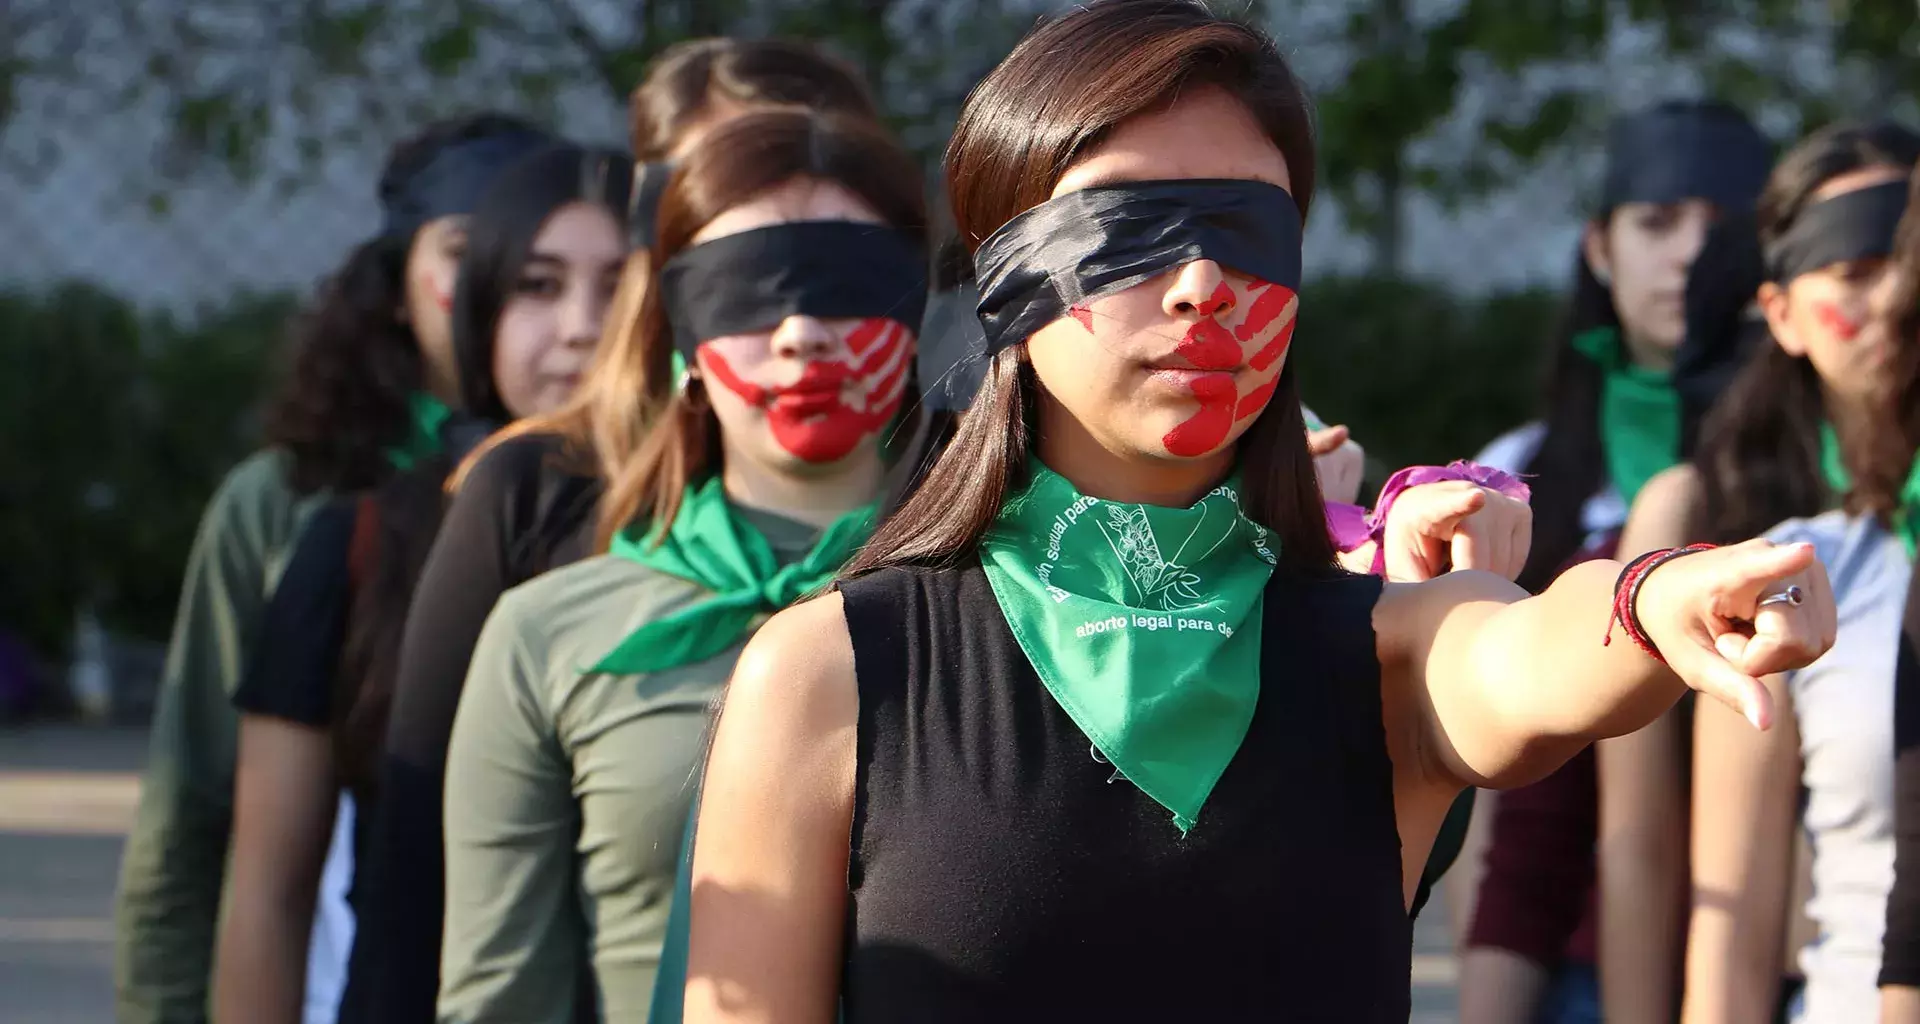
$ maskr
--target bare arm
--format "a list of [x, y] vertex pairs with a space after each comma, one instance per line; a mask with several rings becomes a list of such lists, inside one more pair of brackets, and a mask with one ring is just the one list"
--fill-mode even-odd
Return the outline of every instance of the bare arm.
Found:
[[1518, 953], [1495, 947], [1474, 947], [1463, 953], [1459, 986], [1459, 1018], [1462, 1024], [1533, 1024], [1547, 991], [1548, 974], [1542, 965]]
[[321, 875], [339, 796], [328, 733], [271, 716], [242, 714], [239, 734], [230, 890], [220, 929], [214, 981], [214, 1018], [222, 1024], [298, 1024], [302, 1017], [308, 944]]
[[749, 643], [737, 665], [710, 754], [701, 801], [694, 861], [689, 967], [684, 1018], [687, 1024], [827, 1024], [834, 1020], [838, 994], [855, 776], [857, 709], [852, 646], [837, 593], [792, 608], [773, 617]]
[[1881, 987], [1881, 1013], [1880, 1024], [1920, 1024], [1920, 988], [1894, 985]]
[[[1668, 711], [1642, 730], [1596, 743], [1599, 784], [1599, 967], [1603, 1001], [1610, 1020], [1626, 1024], [1669, 1024], [1679, 994], [1687, 883], [1687, 805], [1685, 759], [1690, 740], [1676, 711]], [[1640, 492], [1622, 534], [1618, 552], [1623, 559], [1661, 548], [1680, 546], [1698, 537], [1693, 528], [1701, 496], [1698, 474], [1684, 463], [1655, 476]]]
[[[1469, 785], [1508, 787], [1538, 779], [1591, 741], [1634, 731], [1670, 707], [1688, 684], [1742, 708], [1761, 729], [1772, 712], [1755, 674], [1802, 667], [1831, 646], [1834, 623], [1832, 594], [1808, 544], [1776, 546], [1756, 541], [1672, 560], [1650, 574], [1639, 591], [1638, 616], [1667, 665], [1625, 642], [1600, 643], [1611, 616], [1617, 562], [1590, 562], [1569, 570], [1535, 599], [1487, 573], [1454, 573], [1420, 585], [1390, 586], [1374, 613], [1388, 702], [1402, 722], [1388, 735], [1399, 763], [1419, 766], [1424, 779], [1441, 790]], [[1789, 581], [1804, 585], [1804, 605], [1758, 607], [1759, 599]]]
[[[1695, 722], [1693, 829], [1691, 849], [1692, 902], [1686, 959], [1686, 987], [1683, 1020], [1688, 1024], [1770, 1020], [1779, 988], [1783, 939], [1787, 920], [1799, 762], [1797, 729], [1790, 710], [1781, 715], [1777, 729], [1757, 734], [1724, 708], [1700, 701]], [[1787, 702], [1780, 676], [1768, 679], [1782, 708]]]

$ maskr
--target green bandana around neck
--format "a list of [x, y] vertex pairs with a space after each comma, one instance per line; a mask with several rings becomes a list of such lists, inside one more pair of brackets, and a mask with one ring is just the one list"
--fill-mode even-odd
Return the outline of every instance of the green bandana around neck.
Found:
[[625, 674], [659, 671], [715, 657], [742, 639], [760, 617], [778, 611], [827, 584], [870, 535], [877, 506], [871, 505], [846, 513], [827, 526], [807, 555], [783, 567], [765, 536], [733, 511], [718, 475], [688, 487], [677, 515], [657, 545], [652, 531], [635, 524], [621, 531], [612, 541], [610, 553], [712, 590], [714, 597], [648, 623], [635, 630], [587, 672]]
[[1121, 503], [1083, 496], [1064, 478], [1030, 458], [1028, 487], [1008, 501], [981, 546], [984, 571], [1011, 631], [1043, 684], [1103, 757], [1126, 779], [1170, 812], [1182, 833], [1192, 829], [1204, 802], [1236, 753], [1251, 723], [1260, 688], [1262, 594], [1277, 562], [1270, 533], [1243, 514], [1234, 478], [1186, 509]]
[[441, 431], [452, 415], [452, 410], [443, 402], [429, 392], [417, 391], [410, 394], [408, 400], [410, 425], [408, 436], [402, 443], [389, 447], [386, 452], [389, 462], [395, 469], [403, 471], [410, 469], [417, 463], [440, 453], [444, 448]]
[[[1898, 504], [1891, 516], [1890, 527], [1902, 540], [1910, 559], [1916, 558], [1920, 543], [1920, 461], [1916, 461], [1902, 487]], [[1852, 489], [1852, 477], [1846, 466], [1836, 431], [1829, 422], [1820, 425], [1821, 465], [1826, 481], [1837, 499], [1842, 498]]]
[[1599, 364], [1604, 373], [1600, 409], [1600, 431], [1609, 477], [1629, 508], [1638, 492], [1651, 478], [1678, 462], [1681, 421], [1680, 399], [1667, 372], [1640, 367], [1628, 360], [1617, 328], [1596, 327], [1573, 337], [1573, 348]]

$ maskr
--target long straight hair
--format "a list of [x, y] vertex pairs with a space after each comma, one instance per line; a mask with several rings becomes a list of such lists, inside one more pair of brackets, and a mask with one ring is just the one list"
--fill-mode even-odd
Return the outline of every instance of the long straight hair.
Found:
[[617, 222], [624, 223], [632, 180], [632, 163], [614, 151], [559, 144], [521, 159], [501, 173], [473, 215], [453, 297], [451, 315], [452, 336], [464, 412], [499, 424], [514, 418], [503, 403], [492, 374], [498, 321], [519, 283], [532, 246], [549, 218], [561, 208], [579, 201], [607, 209]]
[[[624, 271], [622, 289], [639, 296], [639, 308], [623, 322], [610, 319], [622, 311], [610, 308], [608, 326], [585, 381], [568, 404], [536, 426], [560, 436], [569, 450], [591, 453], [593, 471], [606, 482], [596, 522], [596, 550], [606, 550], [616, 532], [643, 519], [664, 530], [676, 516], [685, 487], [718, 468], [720, 428], [698, 385], [680, 388], [671, 373], [673, 343], [666, 307], [655, 286], [660, 267], [688, 245], [703, 225], [727, 210], [790, 181], [804, 178], [840, 185], [872, 207], [886, 223], [926, 246], [926, 214], [920, 175], [910, 155], [871, 120], [787, 109], [746, 114], [711, 131], [681, 160], [660, 202], [658, 239], [652, 252], [635, 252]], [[920, 437], [917, 395], [910, 385], [901, 407], [910, 410], [908, 433]], [[909, 474], [920, 463], [911, 455], [900, 462]]]
[[[1293, 176], [1293, 197], [1304, 219], [1312, 197], [1315, 153], [1310, 111], [1304, 90], [1270, 38], [1249, 25], [1215, 15], [1202, 4], [1185, 0], [1107, 0], [1084, 5], [1035, 29], [974, 89], [946, 153], [946, 178], [958, 235], [969, 252], [1010, 219], [1046, 200], [1072, 162], [1132, 116], [1164, 106], [1187, 87], [1214, 86], [1241, 100], [1281, 151]], [[972, 555], [1010, 493], [1024, 482], [1037, 383], [1021, 342], [995, 355], [971, 407], [962, 415], [952, 439], [900, 510], [886, 519], [844, 575], [851, 577], [892, 565], [947, 565]], [[1283, 369], [1271, 402], [1238, 443], [1249, 517], [1279, 534], [1281, 562], [1295, 571], [1331, 572], [1333, 548], [1309, 453], [1291, 362]]]
[[1542, 590], [1582, 546], [1586, 533], [1582, 515], [1585, 504], [1605, 481], [1604, 455], [1599, 427], [1603, 369], [1573, 346], [1572, 339], [1597, 327], [1619, 329], [1620, 324], [1609, 289], [1596, 278], [1583, 255], [1576, 255], [1572, 297], [1549, 373], [1544, 410], [1545, 430], [1541, 445], [1525, 468], [1532, 478], [1533, 539], [1528, 558], [1517, 582], [1531, 592]]
[[1907, 209], [1897, 229], [1892, 269], [1894, 275], [1887, 322], [1881, 326], [1894, 348], [1886, 381], [1877, 391], [1879, 403], [1872, 423], [1841, 434], [1855, 485], [1848, 497], [1849, 509], [1886, 518], [1900, 505], [1901, 493], [1920, 449], [1920, 169], [1912, 177]]
[[[448, 451], [395, 474], [363, 497], [355, 512], [370, 511], [373, 532], [363, 540], [370, 558], [360, 565], [336, 678], [332, 735], [343, 777], [359, 788], [376, 783], [398, 666], [399, 650], [412, 597], [441, 524], [445, 505], [442, 483], [462, 452]], [[468, 413], [504, 415], [493, 376], [493, 342], [500, 314], [522, 274], [541, 226], [560, 209], [581, 202], [597, 204], [617, 221], [624, 216], [630, 163], [614, 155], [563, 145], [533, 153], [502, 171], [472, 213], [455, 296], [453, 338], [466, 400], [480, 405]]]
[[[1694, 460], [1705, 491], [1699, 535], [1709, 541], [1728, 542], [1758, 535], [1785, 519], [1817, 514], [1839, 499], [1853, 507], [1854, 502], [1832, 492], [1820, 467], [1819, 427], [1828, 417], [1819, 376], [1808, 359], [1789, 354], [1777, 344], [1764, 344], [1741, 369], [1702, 426], [1700, 446]], [[1811, 134], [1784, 157], [1769, 179], [1756, 210], [1760, 240], [1765, 247], [1789, 230], [1823, 184], [1841, 175], [1877, 165], [1911, 170], [1920, 158], [1920, 134], [1892, 122], [1832, 125]], [[1858, 428], [1842, 422], [1842, 434], [1851, 435]]]

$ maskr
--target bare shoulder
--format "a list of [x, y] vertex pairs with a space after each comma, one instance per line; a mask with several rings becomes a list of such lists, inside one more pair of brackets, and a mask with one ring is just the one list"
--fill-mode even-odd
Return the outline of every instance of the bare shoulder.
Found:
[[783, 610], [768, 620], [741, 652], [727, 696], [724, 716], [757, 732], [774, 731], [815, 739], [854, 725], [857, 715], [853, 646], [844, 615], [844, 600], [839, 593], [830, 593]]
[[1669, 505], [1682, 504], [1690, 506], [1704, 497], [1704, 482], [1696, 467], [1689, 463], [1684, 462], [1663, 470], [1648, 480], [1636, 498], [1636, 508], [1640, 503], [1649, 501], [1659, 504]]
[[1623, 557], [1649, 550], [1682, 544], [1696, 537], [1695, 523], [1704, 504], [1705, 494], [1703, 481], [1696, 468], [1685, 462], [1662, 471], [1650, 479], [1636, 496], [1627, 521], [1623, 528], [1619, 548]]

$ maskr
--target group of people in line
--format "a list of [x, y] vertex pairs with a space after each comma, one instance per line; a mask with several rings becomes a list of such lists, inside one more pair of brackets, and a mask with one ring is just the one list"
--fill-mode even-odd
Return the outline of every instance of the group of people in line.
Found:
[[631, 152], [599, 150], [499, 113], [439, 121], [393, 149], [377, 185], [383, 223], [331, 274], [298, 320], [262, 447], [213, 496], [189, 562], [118, 903], [117, 1003], [122, 1022], [604, 1022], [1214, 1020], [1407, 1021], [1414, 919], [1437, 889], [1459, 944], [1463, 1022], [1920, 1022], [1920, 722], [1920, 602], [1912, 599], [1920, 427], [1920, 134], [1889, 121], [1827, 125], [1782, 152], [1730, 105], [1672, 100], [1616, 119], [1539, 421], [1499, 438], [1473, 461], [1400, 469], [1361, 507], [1362, 449], [1303, 407], [1289, 347], [1343, 344], [1337, 323], [1298, 324], [1317, 154], [1309, 99], [1271, 37], [1196, 0], [1096, 0], [1041, 22], [971, 93], [944, 156], [945, 218], [855, 70], [804, 41], [706, 39], [665, 50], [631, 98]]

